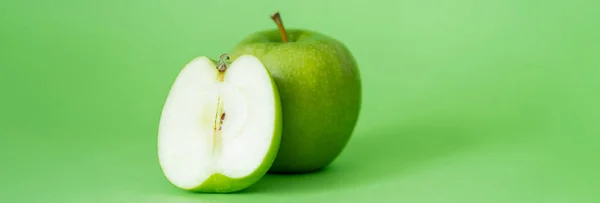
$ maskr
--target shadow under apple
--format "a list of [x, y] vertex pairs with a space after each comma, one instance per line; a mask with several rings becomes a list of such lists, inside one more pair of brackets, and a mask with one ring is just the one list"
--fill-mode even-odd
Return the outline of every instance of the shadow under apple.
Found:
[[352, 138], [347, 147], [338, 158], [329, 166], [320, 171], [306, 174], [268, 174], [254, 185], [241, 193], [307, 193], [356, 187], [360, 185], [366, 185], [397, 176], [407, 175], [411, 172], [427, 166], [426, 162], [443, 158], [457, 152], [473, 147], [477, 142], [474, 137], [466, 131], [456, 127], [423, 125], [391, 129], [383, 129], [379, 131], [365, 132], [359, 132]]

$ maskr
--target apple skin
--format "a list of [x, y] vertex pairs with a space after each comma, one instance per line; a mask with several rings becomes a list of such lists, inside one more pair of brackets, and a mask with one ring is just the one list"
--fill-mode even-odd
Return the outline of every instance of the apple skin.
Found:
[[317, 171], [329, 165], [336, 159], [346, 146], [356, 126], [361, 108], [361, 76], [356, 62], [350, 51], [338, 40], [314, 31], [299, 29], [287, 29], [288, 42], [283, 43], [278, 29], [259, 31], [251, 34], [241, 41], [229, 54], [234, 60], [241, 55], [250, 54], [258, 58], [270, 72], [278, 88], [282, 107], [283, 121], [283, 128], [280, 148], [276, 158], [270, 169], [271, 173], [304, 173]]

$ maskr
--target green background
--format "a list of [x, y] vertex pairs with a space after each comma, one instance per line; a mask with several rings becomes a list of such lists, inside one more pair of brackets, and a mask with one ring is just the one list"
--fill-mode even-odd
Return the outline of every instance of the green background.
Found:
[[[300, 1], [190, 1], [140, 1], [10, 0], [0, 2], [0, 118], [1, 202], [167, 202], [172, 203], [233, 201], [242, 202], [331, 202], [335, 201], [358, 202], [600, 202], [599, 150], [600, 138], [600, 1], [442, 0], [408, 1], [341, 1], [304, 0]], [[243, 193], [223, 195], [187, 193], [174, 188], [162, 176], [156, 157], [157, 124], [163, 103], [178, 71], [194, 57], [204, 55], [216, 58], [253, 31], [276, 27], [268, 16], [279, 9], [286, 26], [316, 30], [341, 40], [353, 51], [362, 71], [364, 90], [363, 108], [354, 136], [341, 156], [327, 169], [318, 173], [297, 176], [269, 175]]]

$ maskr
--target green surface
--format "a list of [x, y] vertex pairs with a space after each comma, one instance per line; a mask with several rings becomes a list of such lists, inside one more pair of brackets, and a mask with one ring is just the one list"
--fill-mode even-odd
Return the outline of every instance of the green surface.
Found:
[[[1, 202], [229, 202], [333, 202], [496, 202], [600, 202], [599, 150], [600, 138], [600, 3], [596, 1], [499, 1], [442, 0], [428, 1], [204, 1], [22, 1], [10, 0], [0, 2], [0, 118]], [[342, 154], [327, 170], [309, 175], [295, 176], [269, 175], [243, 193], [219, 195], [186, 193], [173, 187], [163, 178], [157, 162], [156, 138], [159, 115], [170, 86], [182, 66], [196, 56], [205, 55], [217, 57], [254, 31], [274, 27], [268, 15], [280, 9], [286, 27], [310, 28], [338, 38], [352, 50], [360, 65], [364, 90], [364, 104], [355, 134]]]

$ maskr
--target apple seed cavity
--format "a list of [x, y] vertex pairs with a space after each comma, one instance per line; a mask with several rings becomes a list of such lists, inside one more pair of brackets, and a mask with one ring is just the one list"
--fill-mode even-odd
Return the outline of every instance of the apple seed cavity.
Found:
[[[213, 126], [214, 133], [213, 134], [214, 137], [213, 142], [213, 147], [214, 153], [218, 153], [219, 149], [218, 149], [221, 144], [222, 125], [225, 118], [225, 114], [223, 106], [223, 101], [221, 100], [221, 96], [219, 95], [217, 99], [217, 111], [215, 117], [215, 122]], [[220, 56], [219, 62], [217, 66], [217, 68], [219, 72], [218, 77], [218, 81], [222, 83], [224, 79], [224, 75], [226, 70], [227, 70], [228, 66], [227, 62], [230, 58], [228, 54], [226, 53], [225, 53]]]

